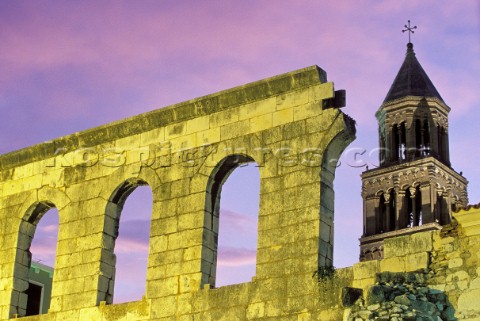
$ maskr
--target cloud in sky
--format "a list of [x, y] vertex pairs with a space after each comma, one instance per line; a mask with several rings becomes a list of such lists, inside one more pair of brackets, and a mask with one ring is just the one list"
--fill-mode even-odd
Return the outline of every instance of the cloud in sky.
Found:
[[225, 247], [219, 251], [219, 258], [217, 264], [221, 267], [232, 267], [230, 266], [237, 267], [247, 265], [255, 265], [256, 261], [256, 249], [242, 249], [229, 247]]
[[[329, 80], [334, 81], [337, 89], [347, 88], [347, 107], [343, 110], [357, 120], [359, 138], [350, 146], [369, 149], [377, 146], [377, 126], [374, 114], [382, 102], [404, 58], [407, 39], [400, 31], [408, 18], [419, 27], [413, 37], [416, 55], [442, 96], [452, 109], [449, 125], [453, 167], [464, 171], [470, 181], [470, 199], [473, 204], [480, 200], [480, 172], [475, 164], [478, 153], [476, 133], [477, 119], [473, 116], [480, 105], [480, 59], [480, 4], [476, 1], [455, 2], [443, 0], [389, 1], [361, 0], [319, 1], [315, 0], [239, 1], [183, 1], [170, 0], [156, 1], [33, 1], [0, 1], [0, 115], [0, 153], [6, 152], [178, 102], [311, 65], [317, 64], [328, 72]], [[337, 266], [351, 265], [358, 258], [358, 239], [362, 232], [362, 208], [359, 173], [364, 169], [349, 166], [349, 155], [345, 155], [342, 164], [337, 170], [335, 183], [336, 193], [335, 234]], [[242, 213], [248, 217], [256, 215], [255, 209], [245, 211], [233, 201], [228, 201], [223, 208], [234, 210], [225, 215], [225, 230], [231, 231], [251, 223], [249, 218], [240, 218], [235, 212]], [[125, 232], [126, 240], [117, 243], [117, 250], [144, 249], [148, 238], [138, 237], [138, 232]], [[251, 243], [243, 251], [238, 238], [230, 247], [227, 257], [243, 262], [251, 258]], [[244, 273], [230, 266], [228, 277]], [[139, 221], [148, 220], [152, 209], [146, 209]], [[246, 182], [233, 177], [233, 181], [244, 187]]]
[[[122, 253], [128, 254], [129, 253], [136, 253], [140, 252], [147, 253], [149, 248], [148, 242], [142, 242], [143, 240], [128, 238], [123, 238], [125, 239], [120, 239], [116, 242], [115, 246], [116, 250], [115, 251], [117, 254]], [[148, 223], [150, 222], [146, 222], [144, 223]]]
[[[314, 1], [279, 1], [274, 4], [255, 1], [229, 2], [219, 5], [212, 2], [199, 6], [190, 1], [182, 2], [103, 2], [85, 1], [74, 3], [62, 3], [17, 1], [1, 4], [0, 39], [4, 45], [0, 56], [2, 96], [6, 97], [3, 107], [15, 105], [17, 110], [8, 118], [20, 122], [34, 122], [32, 131], [49, 138], [79, 130], [172, 103], [319, 62], [343, 86], [349, 88], [352, 99], [378, 105], [400, 63], [392, 64], [392, 57], [402, 59], [404, 46], [393, 46], [388, 43], [402, 44], [406, 40], [398, 33], [407, 15], [419, 16], [418, 42], [428, 43], [436, 52], [452, 50], [444, 47], [453, 42], [468, 56], [478, 55], [478, 10], [469, 10], [446, 2], [414, 1], [407, 5], [373, 1], [343, 1], [334, 3]], [[451, 80], [467, 94], [476, 82], [470, 68], [464, 68], [456, 80]], [[375, 124], [370, 114], [363, 113], [358, 104], [352, 103], [350, 111], [360, 123]], [[439, 68], [440, 77], [466, 60], [453, 59], [447, 68]], [[456, 107], [469, 110], [477, 102], [472, 98]], [[42, 141], [26, 135], [24, 145]], [[2, 146], [6, 152], [19, 145]], [[461, 38], [456, 34], [449, 31], [454, 28], [461, 32]], [[36, 128], [46, 124], [50, 129]], [[453, 87], [447, 82], [445, 91]], [[421, 14], [428, 8], [429, 14]], [[367, 94], [373, 90], [379, 94]]]

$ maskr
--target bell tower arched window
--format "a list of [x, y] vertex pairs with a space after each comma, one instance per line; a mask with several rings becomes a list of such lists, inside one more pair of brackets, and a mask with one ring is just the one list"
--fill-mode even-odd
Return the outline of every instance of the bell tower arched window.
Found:
[[376, 233], [382, 233], [386, 230], [385, 221], [386, 223], [387, 207], [385, 196], [383, 193], [380, 195], [379, 206], [379, 213], [377, 225], [377, 229]]
[[415, 187], [410, 187], [406, 189], [406, 198], [405, 198], [407, 205], [406, 209], [407, 213], [407, 221], [408, 227], [412, 227], [421, 225], [421, 192], [419, 186]]
[[424, 156], [426, 156], [430, 155], [430, 132], [429, 123], [427, 119], [425, 119], [423, 123], [423, 127], [422, 134], [423, 132], [424, 151]]
[[392, 151], [392, 161], [397, 161], [398, 159], [398, 151], [400, 143], [399, 140], [399, 131], [398, 126], [399, 125], [395, 124], [392, 129], [392, 144], [393, 142]]
[[399, 136], [400, 134], [399, 142], [400, 142], [398, 151], [400, 160], [405, 160], [406, 158], [406, 127], [405, 122], [402, 122], [400, 125], [400, 131]]
[[405, 122], [403, 122], [399, 125], [395, 124], [392, 129], [392, 138], [393, 148], [392, 157], [392, 161], [401, 161], [405, 160], [406, 156], [406, 129]]

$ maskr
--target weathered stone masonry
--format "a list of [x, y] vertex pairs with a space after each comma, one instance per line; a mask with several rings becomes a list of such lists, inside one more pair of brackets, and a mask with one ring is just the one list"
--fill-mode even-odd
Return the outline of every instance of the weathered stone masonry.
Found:
[[[0, 156], [0, 321], [25, 314], [27, 277], [30, 260], [29, 249], [36, 225], [46, 211], [55, 206], [59, 211], [60, 221], [51, 306], [48, 314], [22, 318], [30, 321], [99, 320], [178, 320], [182, 321], [251, 320], [301, 321], [314, 320], [397, 320], [420, 317], [427, 321], [434, 314], [444, 320], [480, 321], [480, 208], [471, 206], [453, 213], [452, 222], [440, 229], [384, 239], [383, 259], [361, 262], [330, 275], [319, 267], [331, 264], [333, 237], [333, 180], [336, 160], [355, 133], [353, 121], [336, 108], [342, 106], [341, 92], [336, 92], [318, 66], [305, 69], [211, 95]], [[261, 180], [257, 262], [256, 276], [248, 283], [215, 288], [216, 238], [218, 231], [218, 197], [222, 182], [237, 165], [254, 160], [259, 166]], [[153, 204], [146, 294], [142, 300], [123, 304], [111, 304], [114, 293], [115, 257], [113, 252], [120, 214], [124, 201], [134, 188], [147, 183], [153, 191]], [[319, 281], [313, 275], [325, 275]]]
[[[0, 156], [0, 319], [5, 320], [15, 315], [25, 315], [27, 276], [30, 261], [29, 248], [38, 222], [48, 209], [57, 207], [60, 219], [51, 306], [48, 315], [25, 317], [29, 320], [297, 320], [336, 320], [342, 317], [343, 310], [335, 296], [342, 287], [351, 285], [351, 269], [339, 272], [327, 291], [321, 291], [312, 276], [319, 266], [331, 264], [333, 240], [333, 185], [335, 161], [354, 136], [354, 122], [337, 108], [342, 92], [335, 92], [324, 71], [314, 66], [168, 107]], [[215, 289], [216, 237], [218, 230], [218, 192], [227, 174], [241, 163], [255, 161], [259, 166], [261, 182], [256, 275], [252, 282]], [[135, 187], [146, 184], [152, 188], [153, 197], [146, 293], [142, 301], [113, 305], [115, 266], [114, 247], [120, 213], [125, 200]]]
[[[385, 240], [384, 259], [357, 263], [353, 267], [353, 287], [363, 289], [363, 301], [357, 302], [354, 307], [346, 307], [345, 316], [351, 315], [347, 320], [370, 320], [369, 313], [385, 312], [383, 305], [392, 303], [387, 300], [371, 300], [372, 289], [381, 286], [385, 287], [385, 276], [391, 276], [403, 278], [402, 283], [399, 287], [411, 288], [412, 283], [416, 283], [418, 292], [415, 297], [404, 301], [400, 290], [395, 302], [403, 305], [405, 309], [401, 312], [389, 311], [390, 315], [385, 319], [378, 320], [394, 320], [393, 317], [404, 316], [413, 314], [417, 316], [430, 317], [422, 320], [465, 320], [476, 321], [480, 320], [480, 266], [479, 262], [480, 244], [480, 206], [470, 207], [455, 212], [452, 223], [443, 227], [441, 231], [429, 231], [408, 235], [401, 236]], [[355, 319], [351, 317], [358, 317], [358, 306], [363, 306], [364, 318]], [[421, 304], [422, 297], [437, 298], [436, 300]], [[437, 311], [441, 315], [441, 319], [435, 319]], [[436, 311], [433, 307], [430, 303], [436, 305]], [[421, 275], [421, 283], [417, 278]]]

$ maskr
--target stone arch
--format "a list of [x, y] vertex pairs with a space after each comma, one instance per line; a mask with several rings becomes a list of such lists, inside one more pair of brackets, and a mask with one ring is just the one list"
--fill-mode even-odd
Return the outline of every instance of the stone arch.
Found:
[[[339, 114], [339, 118], [336, 118], [335, 123], [348, 127], [344, 130], [331, 132], [323, 138], [326, 141], [330, 140], [326, 147], [322, 157], [320, 172], [320, 209], [318, 219], [327, 227], [319, 230], [319, 246], [317, 263], [318, 267], [325, 266], [333, 266], [333, 235], [327, 236], [323, 235], [322, 231], [329, 231], [334, 234], [334, 215], [335, 203], [334, 205], [335, 193], [333, 188], [334, 184], [335, 174], [337, 167], [337, 162], [345, 149], [353, 139], [356, 132], [355, 127], [348, 125], [351, 118], [346, 115]], [[329, 239], [328, 243], [325, 239]]]
[[116, 191], [117, 188], [122, 184], [127, 181], [134, 181], [136, 180], [145, 182], [145, 185], [151, 186], [152, 192], [161, 186], [161, 180], [159, 176], [155, 170], [150, 167], [143, 166], [139, 168], [133, 164], [121, 167], [108, 176], [107, 181], [105, 186], [102, 190], [100, 195], [104, 200], [109, 201], [112, 196], [112, 191]]
[[457, 212], [461, 207], [461, 200], [459, 196], [459, 195], [454, 194], [453, 196], [452, 194], [451, 205], [451, 211], [453, 212]]
[[408, 189], [411, 185], [410, 183], [406, 183], [400, 186], [400, 190], [404, 190]]
[[363, 249], [361, 252], [360, 259], [363, 260], [369, 260], [373, 259], [372, 253], [371, 249], [367, 248], [369, 249]]
[[[116, 256], [114, 252], [115, 242], [119, 233], [119, 226], [121, 213], [126, 200], [135, 189], [140, 186], [150, 186], [153, 194], [153, 187], [147, 181], [142, 178], [147, 177], [151, 177], [144, 172], [136, 177], [128, 178], [117, 184], [116, 188], [114, 188], [109, 197], [105, 210], [104, 225], [102, 239], [103, 250], [101, 255], [100, 274], [98, 282], [98, 291], [97, 304], [104, 300], [108, 304], [112, 304], [113, 300], [116, 264]], [[153, 180], [155, 182], [158, 177], [155, 173]], [[118, 179], [124, 175], [118, 175]]]
[[202, 258], [202, 286], [208, 284], [212, 287], [215, 287], [217, 260], [219, 221], [220, 199], [222, 185], [236, 168], [242, 164], [255, 162], [255, 159], [245, 154], [233, 154], [223, 158], [214, 168], [211, 172], [207, 184], [205, 200], [204, 220], [203, 231]]
[[[60, 220], [59, 229], [58, 233], [60, 234], [61, 224], [61, 211], [70, 201], [68, 197], [61, 191], [50, 187], [42, 187], [29, 196], [24, 203], [19, 212], [23, 213], [20, 222], [18, 230], [14, 268], [13, 277], [13, 285], [10, 308], [10, 316], [16, 315], [25, 317], [27, 309], [27, 301], [28, 297], [26, 293], [29, 286], [29, 272], [32, 257], [30, 249], [36, 230], [37, 225], [47, 211], [53, 208], [57, 208]], [[52, 290], [54, 289], [55, 281], [55, 276], [53, 280]]]

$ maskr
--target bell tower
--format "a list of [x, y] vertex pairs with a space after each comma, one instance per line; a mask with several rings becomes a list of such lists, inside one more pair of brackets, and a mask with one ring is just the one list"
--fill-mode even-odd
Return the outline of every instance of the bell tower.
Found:
[[362, 172], [363, 224], [363, 234], [360, 240], [360, 261], [383, 258], [383, 243], [385, 239], [401, 235], [406, 235], [426, 230], [441, 229], [442, 225], [451, 223], [452, 211], [457, 207], [466, 206], [468, 202], [467, 189], [468, 181], [451, 167], [449, 155], [448, 128], [448, 115], [451, 109], [445, 103], [415, 56], [413, 44], [408, 42], [405, 59], [384, 101], [376, 113], [379, 129], [379, 167]]

